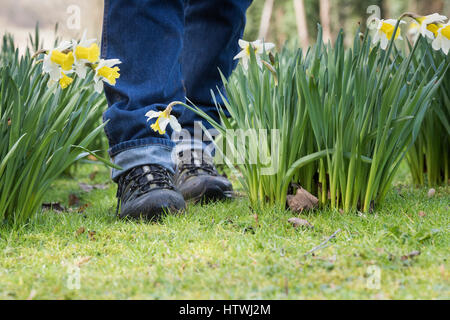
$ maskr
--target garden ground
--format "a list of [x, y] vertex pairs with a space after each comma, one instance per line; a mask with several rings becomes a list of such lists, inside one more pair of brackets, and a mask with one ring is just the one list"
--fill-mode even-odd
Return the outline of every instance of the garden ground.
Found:
[[[43, 211], [22, 229], [14, 231], [4, 226], [0, 228], [0, 299], [311, 299], [450, 299], [449, 266], [449, 223], [450, 187], [437, 188], [434, 197], [427, 197], [428, 189], [417, 189], [409, 185], [405, 167], [401, 173], [385, 204], [378, 208], [374, 214], [347, 214], [326, 210], [304, 214], [300, 217], [308, 220], [315, 228], [294, 228], [287, 220], [295, 215], [289, 211], [271, 210], [252, 212], [245, 197], [240, 197], [232, 202], [203, 206], [191, 205], [184, 216], [168, 216], [160, 223], [128, 222], [118, 220], [115, 216], [115, 185], [110, 182], [107, 168], [90, 164], [77, 166], [73, 177], [63, 177], [55, 183], [45, 200], [49, 202], [56, 202], [65, 207], [67, 211], [51, 210]], [[335, 238], [328, 241], [325, 248], [315, 251], [313, 255], [304, 255], [340, 229]], [[78, 269], [80, 273], [78, 290], [76, 279]], [[79, 184], [97, 185], [92, 191], [88, 186]], [[381, 278], [377, 289], [378, 270]]]

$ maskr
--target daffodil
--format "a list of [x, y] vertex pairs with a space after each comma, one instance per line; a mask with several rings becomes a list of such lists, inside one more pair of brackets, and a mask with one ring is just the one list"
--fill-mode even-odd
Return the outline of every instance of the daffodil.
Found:
[[438, 29], [442, 27], [442, 25], [448, 18], [445, 16], [441, 15], [437, 13], [436, 13], [429, 15], [420, 17], [416, 17], [415, 19], [420, 25], [420, 33], [423, 36], [433, 40], [436, 38]]
[[[400, 26], [399, 27], [396, 32], [395, 36], [394, 38], [394, 33], [395, 27], [398, 21], [393, 19], [382, 20], [376, 19], [377, 25], [377, 30], [375, 34], [373, 39], [373, 43], [376, 44], [379, 42], [382, 49], [385, 50], [387, 49], [389, 42], [392, 38], [402, 40]], [[405, 22], [401, 20], [400, 24], [405, 24]]]
[[450, 50], [450, 23], [446, 23], [448, 24], [444, 25], [439, 29], [438, 29], [436, 38], [434, 39], [432, 43], [433, 49], [438, 50], [442, 50], [447, 56]]
[[50, 79], [47, 83], [47, 86], [49, 89], [56, 90], [56, 88], [55, 84], [57, 84], [57, 82], [62, 89], [66, 89], [74, 80], [74, 79], [66, 75], [64, 72], [60, 72], [60, 79], [55, 81], [55, 80]]
[[113, 59], [105, 60], [101, 59], [99, 63], [95, 67], [95, 71], [96, 73], [94, 77], [95, 86], [95, 90], [100, 93], [103, 91], [103, 82], [106, 82], [111, 85], [115, 85], [117, 80], [120, 76], [119, 71], [121, 70], [116, 65], [122, 62], [118, 59]]
[[58, 81], [62, 77], [61, 73], [61, 69], [67, 72], [72, 69], [73, 61], [74, 61], [73, 54], [67, 54], [62, 52], [65, 51], [71, 47], [71, 42], [67, 41], [63, 41], [59, 46], [52, 50], [48, 51], [44, 58], [43, 65], [43, 72], [50, 74], [50, 79], [54, 82]]
[[75, 60], [74, 65], [74, 70], [79, 77], [83, 79], [86, 77], [87, 72], [88, 68], [87, 63], [95, 63], [99, 60], [100, 56], [100, 50], [97, 44], [95, 43], [96, 39], [86, 39], [86, 31], [85, 31], [79, 43], [75, 40], [72, 41]]
[[59, 79], [59, 83], [62, 89], [66, 89], [73, 81], [73, 79], [72, 78], [67, 76], [66, 74], [62, 73], [62, 76], [60, 80]]
[[261, 40], [257, 40], [253, 42], [243, 41], [245, 40], [240, 39], [238, 43], [242, 50], [234, 57], [234, 60], [241, 59], [244, 69], [247, 70], [248, 68], [248, 63], [250, 59], [251, 53], [250, 48], [253, 48], [256, 58], [258, 65], [262, 68], [261, 56], [265, 51], [269, 51], [275, 47], [275, 44], [271, 43], [265, 43]]
[[73, 52], [64, 53], [58, 50], [53, 50], [51, 53], [51, 61], [61, 66], [61, 70], [68, 71], [72, 70], [73, 65], [74, 61], [74, 57]]
[[79, 60], [85, 60], [94, 63], [98, 61], [100, 54], [100, 50], [97, 44], [93, 43], [88, 47], [77, 46], [75, 49], [75, 55], [78, 61]]
[[178, 132], [181, 131], [181, 126], [175, 116], [171, 115], [172, 108], [175, 103], [171, 103], [164, 111], [156, 111], [152, 110], [146, 113], [147, 121], [156, 118], [156, 121], [151, 125], [151, 129], [157, 132], [162, 135], [165, 134], [167, 125], [171, 124], [170, 125], [174, 131]]

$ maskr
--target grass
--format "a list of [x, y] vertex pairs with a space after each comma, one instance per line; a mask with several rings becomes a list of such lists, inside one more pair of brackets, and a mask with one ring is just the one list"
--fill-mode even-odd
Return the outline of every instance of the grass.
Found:
[[[37, 215], [24, 229], [12, 231], [4, 226], [0, 228], [0, 299], [283, 299], [449, 299], [449, 217], [450, 187], [437, 188], [435, 197], [429, 198], [426, 189], [418, 189], [398, 183], [388, 195], [386, 203], [373, 214], [341, 214], [337, 211], [325, 210], [301, 215], [314, 225], [314, 229], [293, 228], [287, 221], [293, 214], [287, 211], [266, 210], [259, 212], [257, 222], [246, 198], [239, 198], [232, 202], [201, 206], [190, 206], [186, 215], [180, 217], [168, 216], [159, 224], [119, 221], [115, 216], [115, 186], [109, 182], [108, 171], [104, 168], [86, 164], [79, 167], [74, 178], [65, 177], [57, 181], [46, 196], [46, 200], [68, 205], [69, 194], [75, 194], [80, 200], [79, 205], [90, 204], [83, 212], [74, 211], [63, 213], [45, 211]], [[368, 266], [377, 265], [381, 270], [381, 286], [380, 290], [367, 288]], [[80, 263], [80, 290], [68, 289], [69, 266]], [[343, 230], [323, 249], [315, 252], [315, 256], [303, 257], [307, 251], [316, 246], [338, 229]], [[91, 184], [108, 183], [108, 189], [85, 192], [80, 189], [79, 181]], [[400, 258], [414, 251], [420, 251], [420, 255], [404, 260]], [[409, 181], [404, 166], [399, 176], [402, 181]], [[87, 231], [77, 236], [76, 231], [82, 226]], [[96, 232], [94, 240], [87, 235], [89, 230]], [[99, 172], [92, 181], [89, 176], [94, 170]], [[420, 216], [418, 211], [424, 211], [426, 215]]]

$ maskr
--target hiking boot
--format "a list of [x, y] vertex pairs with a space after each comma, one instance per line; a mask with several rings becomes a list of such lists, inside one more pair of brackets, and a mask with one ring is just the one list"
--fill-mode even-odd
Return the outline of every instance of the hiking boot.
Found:
[[218, 173], [213, 163], [213, 159], [209, 156], [204, 154], [201, 150], [190, 150], [190, 151], [178, 153], [178, 169], [175, 181], [176, 186], [183, 196], [186, 201], [190, 200], [196, 202], [207, 202], [223, 200], [232, 198], [233, 194], [232, 184], [229, 180]]
[[142, 218], [148, 220], [158, 220], [164, 213], [177, 213], [185, 210], [185, 201], [173, 183], [173, 174], [165, 168], [159, 165], [152, 164], [133, 168], [119, 178], [117, 195], [118, 201], [117, 214], [120, 206], [120, 218], [133, 218], [137, 219]]

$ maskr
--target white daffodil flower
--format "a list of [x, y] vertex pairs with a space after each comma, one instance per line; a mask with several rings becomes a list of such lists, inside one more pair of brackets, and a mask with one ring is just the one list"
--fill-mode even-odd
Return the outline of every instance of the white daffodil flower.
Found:
[[159, 132], [161, 135], [165, 134], [167, 125], [171, 124], [170, 125], [174, 131], [178, 132], [181, 131], [181, 126], [178, 121], [176, 117], [170, 114], [172, 110], [173, 103], [168, 105], [168, 107], [163, 111], [154, 111], [152, 110], [146, 113], [147, 122], [152, 119], [157, 118], [154, 124], [151, 125], [151, 127], [155, 132]]
[[432, 45], [433, 49], [438, 50], [442, 50], [447, 56], [450, 50], [450, 23], [446, 23], [448, 24], [444, 25], [439, 29], [438, 29], [436, 38], [433, 40]]
[[65, 54], [61, 52], [70, 48], [72, 44], [68, 41], [63, 41], [59, 46], [50, 51], [44, 56], [43, 67], [43, 72], [50, 74], [50, 79], [54, 82], [58, 81], [62, 76], [62, 72], [61, 74], [62, 68], [66, 72], [70, 72], [72, 67], [71, 61], [73, 61], [73, 54]]
[[256, 59], [259, 67], [262, 67], [261, 56], [265, 51], [269, 51], [275, 47], [275, 44], [271, 43], [265, 43], [261, 40], [257, 40], [253, 42], [250, 42], [240, 39], [238, 43], [242, 50], [234, 57], [234, 60], [241, 59], [244, 69], [246, 70], [248, 69], [248, 65], [250, 58], [250, 47], [252, 47], [255, 53]]
[[[391, 19], [384, 20], [376, 19], [377, 25], [376, 32], [373, 39], [373, 44], [380, 42], [381, 49], [386, 50], [389, 44], [389, 42], [392, 38], [402, 40], [400, 26], [399, 26], [394, 38], [394, 33], [395, 27], [397, 23], [397, 20]], [[400, 24], [405, 24], [405, 22], [401, 20]]]
[[432, 40], [434, 40], [437, 35], [437, 31], [448, 18], [445, 16], [436, 13], [433, 14], [421, 17], [415, 19], [420, 25], [420, 33], [424, 37], [426, 37]]
[[94, 86], [96, 91], [100, 94], [103, 90], [103, 82], [107, 82], [109, 84], [113, 86], [116, 84], [116, 80], [120, 77], [119, 71], [121, 70], [116, 66], [122, 62], [118, 59], [111, 59], [107, 60], [101, 59], [98, 64], [95, 68], [95, 73], [94, 80], [95, 84]]
[[96, 43], [96, 39], [86, 39], [86, 35], [87, 31], [85, 30], [81, 39], [79, 43], [75, 40], [72, 40], [72, 44], [74, 59], [74, 70], [78, 77], [85, 79], [88, 69], [87, 63], [94, 63], [98, 61], [100, 57], [100, 49]]

